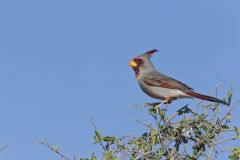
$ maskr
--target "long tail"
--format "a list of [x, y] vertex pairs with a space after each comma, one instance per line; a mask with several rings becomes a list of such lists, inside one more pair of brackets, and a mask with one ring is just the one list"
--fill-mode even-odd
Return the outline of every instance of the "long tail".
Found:
[[194, 92], [189, 93], [187, 94], [193, 97], [199, 98], [200, 99], [209, 101], [214, 102], [221, 103], [225, 105], [228, 105], [229, 107], [230, 104], [226, 102], [224, 102], [224, 101], [217, 98], [205, 95]]

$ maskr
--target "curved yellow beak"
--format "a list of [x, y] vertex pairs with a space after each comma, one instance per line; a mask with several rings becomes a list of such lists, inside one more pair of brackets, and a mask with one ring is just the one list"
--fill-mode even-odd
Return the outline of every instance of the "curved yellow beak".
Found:
[[129, 63], [129, 66], [133, 68], [137, 67], [138, 64], [133, 60], [132, 59]]

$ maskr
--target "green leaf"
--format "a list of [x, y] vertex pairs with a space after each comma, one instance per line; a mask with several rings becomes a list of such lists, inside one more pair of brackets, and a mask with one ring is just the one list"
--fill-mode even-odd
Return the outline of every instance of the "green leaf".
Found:
[[240, 129], [239, 128], [235, 126], [234, 129], [236, 135], [235, 136], [236, 138], [240, 138]]
[[229, 114], [224, 118], [227, 120], [231, 120], [232, 119], [232, 115], [230, 114]]
[[192, 112], [191, 109], [188, 108], [188, 105], [185, 105], [185, 106], [181, 108], [181, 109], [177, 111], [178, 115], [180, 115]]
[[103, 141], [107, 142], [111, 142], [115, 141], [115, 137], [109, 136], [105, 136], [103, 139]]
[[182, 120], [183, 123], [185, 123], [189, 120], [188, 119], [185, 115]]
[[232, 149], [231, 150], [232, 154], [227, 158], [230, 158], [232, 160], [239, 160], [240, 158], [240, 148], [234, 148]]
[[100, 131], [96, 130], [95, 129], [94, 142], [95, 144], [100, 143], [102, 140], [102, 135]]
[[196, 157], [198, 156], [198, 151], [196, 150], [193, 151], [193, 156]]
[[93, 152], [91, 155], [91, 160], [97, 160], [96, 156]]
[[59, 152], [60, 151], [60, 147], [59, 146], [55, 146], [53, 149], [55, 150], [53, 151]]
[[114, 151], [106, 151], [103, 155], [104, 159], [107, 160], [117, 160], [117, 159], [114, 155]]
[[156, 136], [158, 133], [158, 131], [156, 130], [152, 130], [151, 133], [151, 137]]
[[228, 93], [228, 103], [230, 104], [232, 97], [232, 90], [229, 90]]
[[224, 129], [229, 129], [229, 126], [227, 125], [221, 125], [221, 128]]
[[157, 160], [160, 159], [158, 160], [162, 159], [162, 157], [164, 154], [164, 150], [162, 149], [161, 148], [158, 152], [157, 156], [156, 157]]
[[215, 130], [210, 130], [210, 131], [206, 133], [206, 136], [212, 139], [213, 138], [215, 137]]

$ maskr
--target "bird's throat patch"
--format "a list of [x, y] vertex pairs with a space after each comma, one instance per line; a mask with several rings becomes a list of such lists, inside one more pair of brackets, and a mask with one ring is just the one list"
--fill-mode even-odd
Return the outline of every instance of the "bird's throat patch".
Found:
[[140, 72], [140, 71], [139, 67], [135, 67], [133, 68], [135, 72], [135, 78], [138, 79]]

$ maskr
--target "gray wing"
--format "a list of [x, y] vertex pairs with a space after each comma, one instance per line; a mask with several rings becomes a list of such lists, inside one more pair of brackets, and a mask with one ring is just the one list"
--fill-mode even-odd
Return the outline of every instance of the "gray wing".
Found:
[[193, 91], [193, 89], [187, 85], [179, 81], [165, 75], [161, 74], [157, 72], [154, 72], [150, 73], [143, 78], [143, 80], [147, 85], [160, 87], [165, 88], [174, 89], [178, 89], [186, 93], [190, 91]]

